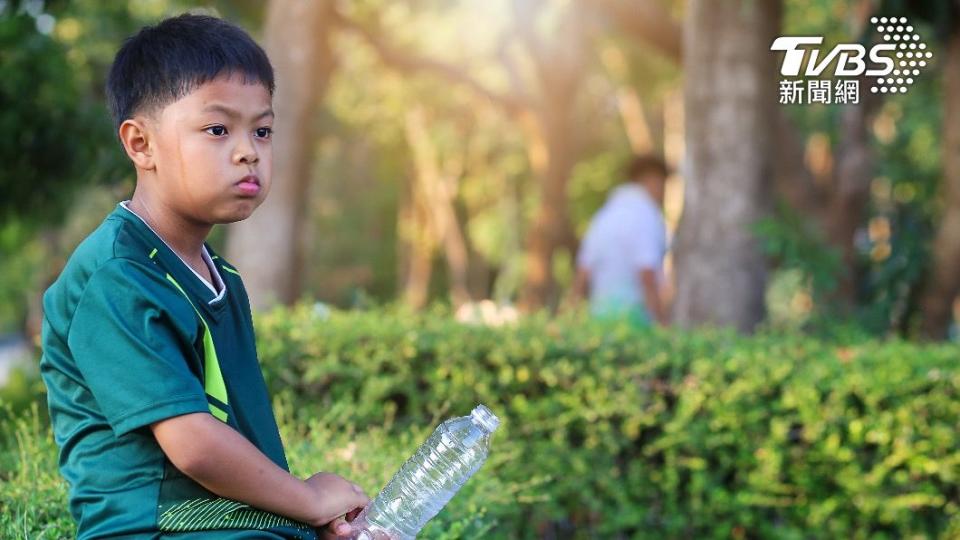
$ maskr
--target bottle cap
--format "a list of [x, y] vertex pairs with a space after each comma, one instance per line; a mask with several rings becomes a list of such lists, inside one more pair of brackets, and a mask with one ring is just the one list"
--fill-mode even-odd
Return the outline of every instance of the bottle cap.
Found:
[[498, 417], [488, 408], [481, 404], [475, 407], [471, 413], [471, 419], [477, 424], [489, 433], [493, 433], [498, 428], [500, 421]]

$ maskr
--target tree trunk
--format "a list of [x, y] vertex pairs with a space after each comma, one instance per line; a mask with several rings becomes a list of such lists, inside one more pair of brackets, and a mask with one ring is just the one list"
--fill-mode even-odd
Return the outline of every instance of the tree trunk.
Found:
[[574, 122], [575, 99], [584, 71], [585, 37], [584, 33], [585, 17], [578, 3], [568, 4], [558, 27], [553, 33], [564, 36], [563, 40], [541, 41], [537, 31], [536, 17], [546, 8], [543, 0], [513, 2], [515, 33], [522, 41], [535, 72], [535, 91], [528, 91], [515, 69], [505, 48], [501, 50], [513, 92], [504, 94], [493, 91], [471, 77], [459, 66], [407, 54], [390, 44], [377, 32], [364, 27], [340, 13], [336, 15], [337, 24], [360, 35], [373, 48], [384, 63], [405, 73], [428, 72], [464, 87], [503, 109], [511, 117], [516, 119], [527, 136], [527, 150], [539, 190], [540, 200], [535, 218], [526, 235], [527, 253], [525, 264], [525, 282], [519, 303], [525, 310], [539, 309], [550, 301], [555, 289], [552, 273], [552, 260], [555, 249], [559, 244], [575, 251], [576, 243], [568, 217], [566, 194], [567, 181], [577, 158], [579, 143], [576, 135], [579, 127]]
[[685, 205], [676, 243], [677, 289], [673, 319], [682, 326], [709, 324], [749, 331], [764, 317], [765, 261], [751, 226], [768, 213], [772, 176], [772, 156], [776, 113], [775, 57], [768, 50], [780, 27], [781, 2], [777, 0], [693, 0], [688, 4], [684, 40], [687, 171], [685, 190]]
[[277, 84], [273, 102], [276, 119], [274, 134], [272, 187], [266, 200], [250, 219], [230, 226], [227, 242], [227, 256], [243, 273], [252, 308], [264, 308], [276, 303], [291, 303], [299, 296], [301, 283], [300, 270], [304, 260], [302, 228], [307, 221], [306, 212], [313, 156], [312, 151], [315, 130], [314, 117], [334, 67], [330, 41], [330, 0], [272, 0], [268, 6], [265, 33], [265, 48], [274, 66]]
[[944, 54], [943, 93], [943, 193], [944, 209], [933, 246], [933, 263], [928, 280], [929, 284], [922, 301], [922, 332], [924, 337], [932, 339], [945, 339], [952, 316], [952, 306], [960, 288], [960, 273], [957, 268], [960, 263], [960, 30], [954, 30]]
[[402, 297], [405, 304], [415, 310], [419, 310], [426, 305], [429, 295], [429, 285], [432, 274], [435, 245], [434, 237], [429, 224], [428, 210], [422, 198], [415, 193], [418, 189], [416, 182], [412, 182], [409, 191], [401, 202], [398, 227], [398, 238], [401, 248], [400, 256], [402, 267]]
[[433, 236], [443, 247], [448, 268], [451, 300], [456, 308], [470, 300], [468, 285], [469, 263], [467, 244], [454, 207], [454, 196], [449, 181], [441, 171], [437, 150], [429, 137], [422, 107], [415, 105], [406, 118], [406, 136], [412, 151], [415, 164], [415, 177], [414, 198], [419, 199], [428, 211], [428, 219]]
[[519, 304], [524, 311], [532, 311], [549, 305], [558, 299], [553, 272], [553, 257], [557, 247], [565, 247], [573, 254], [576, 249], [577, 241], [570, 222], [567, 197], [567, 183], [579, 156], [578, 128], [575, 124], [576, 98], [582, 81], [585, 40], [580, 13], [576, 5], [568, 5], [556, 33], [565, 36], [565, 42], [550, 49], [529, 33], [525, 41], [536, 71], [539, 102], [532, 112], [522, 115], [521, 122], [526, 131], [531, 164], [539, 186], [539, 204], [526, 238], [525, 281]]
[[525, 282], [520, 302], [521, 309], [529, 312], [550, 305], [556, 295], [556, 286], [553, 274], [553, 257], [557, 247], [566, 247], [573, 252], [576, 248], [576, 240], [570, 223], [567, 196], [567, 184], [578, 154], [569, 116], [574, 106], [574, 93], [570, 92], [543, 96], [544, 101], [550, 102], [538, 115], [534, 147], [542, 147], [545, 154], [542, 165], [533, 164], [539, 190], [539, 204], [526, 238], [527, 253], [526, 258]]
[[[842, 304], [848, 308], [854, 305], [861, 270], [858, 266], [855, 242], [855, 232], [863, 223], [866, 215], [874, 169], [874, 161], [870, 146], [871, 140], [869, 125], [880, 102], [879, 96], [864, 92], [863, 102], [858, 105], [844, 105], [840, 117], [840, 140], [836, 153], [833, 186], [826, 223], [829, 242], [840, 250], [843, 263], [837, 295]], [[867, 88], [867, 80], [862, 78], [860, 88]]]
[[653, 139], [647, 121], [642, 101], [637, 90], [626, 83], [628, 72], [627, 60], [621, 49], [613, 44], [603, 46], [600, 56], [606, 69], [610, 73], [615, 89], [618, 109], [632, 153], [640, 155], [652, 153], [654, 149]]

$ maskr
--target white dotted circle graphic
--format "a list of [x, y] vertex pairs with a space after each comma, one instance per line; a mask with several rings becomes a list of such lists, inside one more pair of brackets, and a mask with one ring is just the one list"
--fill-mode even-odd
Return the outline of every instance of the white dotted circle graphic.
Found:
[[888, 42], [885, 46], [891, 49], [887, 54], [895, 54], [896, 60], [894, 64], [891, 77], [877, 77], [875, 84], [870, 87], [870, 93], [897, 94], [906, 93], [911, 85], [915, 82], [914, 78], [920, 74], [919, 68], [927, 67], [927, 63], [923, 58], [930, 59], [933, 55], [922, 41], [914, 26], [909, 24], [906, 17], [871, 17], [870, 22], [876, 29], [883, 42]]

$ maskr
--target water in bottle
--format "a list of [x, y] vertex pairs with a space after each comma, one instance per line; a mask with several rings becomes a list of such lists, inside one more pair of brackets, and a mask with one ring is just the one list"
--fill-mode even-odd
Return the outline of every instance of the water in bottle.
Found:
[[469, 416], [450, 419], [442, 423], [406, 462], [364, 511], [352, 523], [354, 527], [354, 538], [361, 540], [388, 538], [396, 540], [413, 539], [426, 523], [438, 513], [462, 486], [481, 466], [488, 456], [491, 436], [499, 424], [499, 420], [485, 405], [478, 405]]

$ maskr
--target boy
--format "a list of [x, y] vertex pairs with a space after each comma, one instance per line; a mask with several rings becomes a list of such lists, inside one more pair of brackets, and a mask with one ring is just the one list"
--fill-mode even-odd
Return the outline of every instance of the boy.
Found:
[[120, 140], [137, 173], [136, 188], [75, 251], [58, 279], [44, 295], [43, 350], [41, 365], [62, 473], [70, 485], [70, 509], [81, 539], [110, 538], [267, 539], [328, 537], [350, 533], [347, 520], [370, 501], [359, 487], [338, 476], [320, 472], [303, 482], [290, 474], [257, 357], [248, 300], [239, 273], [204, 243], [214, 224], [245, 220], [263, 201], [270, 187], [273, 69], [263, 50], [242, 30], [213, 16], [182, 15], [143, 29], [124, 43], [112, 64], [106, 91]]

